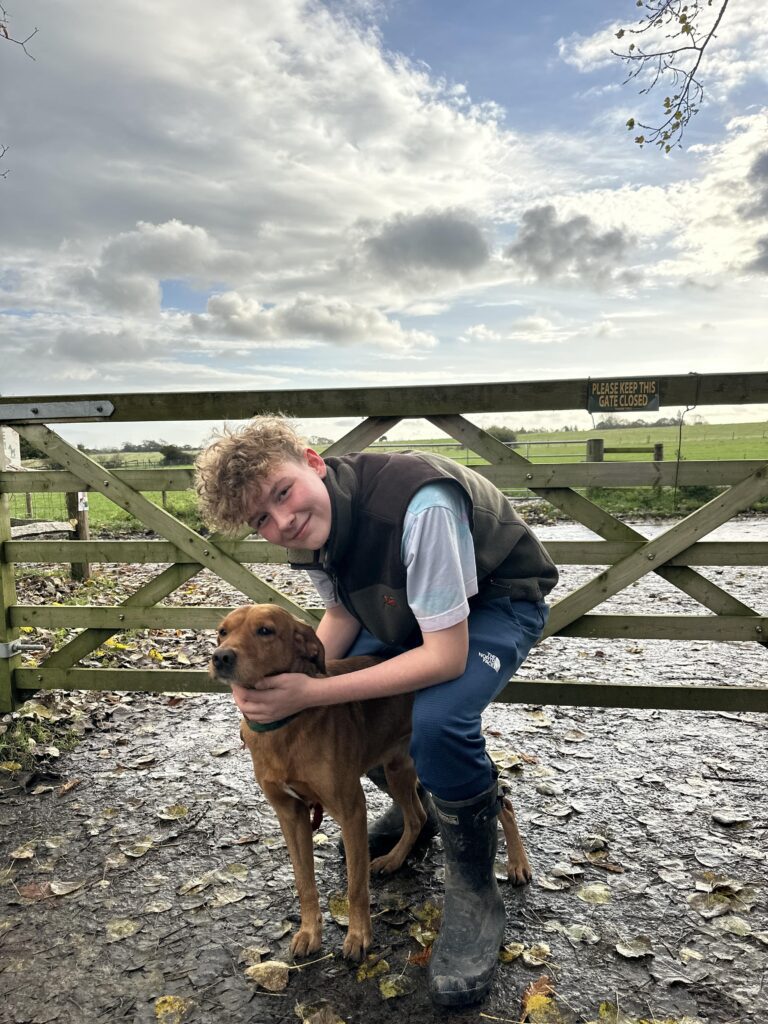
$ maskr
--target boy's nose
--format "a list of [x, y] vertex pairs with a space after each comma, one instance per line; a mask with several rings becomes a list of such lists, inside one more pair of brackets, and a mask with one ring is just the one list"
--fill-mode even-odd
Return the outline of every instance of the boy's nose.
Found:
[[294, 513], [288, 510], [280, 509], [273, 512], [273, 518], [280, 531], [283, 532], [291, 527], [295, 518]]

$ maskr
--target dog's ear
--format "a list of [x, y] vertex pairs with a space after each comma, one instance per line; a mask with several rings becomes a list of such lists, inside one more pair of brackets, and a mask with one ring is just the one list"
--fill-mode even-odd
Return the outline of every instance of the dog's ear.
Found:
[[325, 673], [325, 655], [323, 646], [312, 627], [302, 622], [296, 621], [294, 631], [294, 639], [295, 663], [293, 671], [306, 672], [307, 662], [316, 667], [318, 673]]

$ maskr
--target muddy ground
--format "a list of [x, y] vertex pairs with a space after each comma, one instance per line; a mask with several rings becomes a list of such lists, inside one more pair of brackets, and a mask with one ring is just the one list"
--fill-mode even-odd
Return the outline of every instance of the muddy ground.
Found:
[[[87, 1022], [278, 1022], [299, 1020], [365, 1022], [442, 1019], [559, 1022], [727, 1024], [768, 1021], [768, 899], [765, 886], [768, 855], [768, 718], [762, 715], [491, 706], [485, 719], [489, 747], [505, 771], [536, 877], [524, 891], [502, 883], [508, 913], [507, 950], [490, 998], [481, 1008], [450, 1014], [433, 1012], [426, 994], [424, 949], [441, 891], [442, 855], [437, 842], [393, 879], [372, 881], [375, 956], [364, 976], [339, 956], [344, 931], [328, 910], [323, 953], [294, 965], [287, 949], [298, 918], [291, 871], [276, 819], [254, 784], [247, 755], [239, 748], [237, 712], [228, 696], [115, 695], [47, 697], [37, 715], [65, 713], [78, 721], [83, 740], [71, 754], [41, 750], [34, 771], [1, 774], [0, 1021], [16, 1024]], [[552, 639], [537, 648], [521, 674], [531, 677], [766, 684], [768, 650], [756, 645]], [[182, 634], [133, 636], [120, 647], [104, 647], [99, 663], [203, 665], [211, 638]], [[667, 584], [651, 578], [600, 610], [699, 611]], [[338, 828], [326, 819], [316, 837], [317, 876], [324, 906], [344, 889], [344, 872], [336, 848]], [[725, 568], [706, 572], [763, 614], [768, 612], [766, 571]], [[21, 603], [70, 598], [73, 585], [51, 568], [20, 582]], [[108, 588], [91, 588], [91, 600], [109, 602], [136, 587], [150, 567], [107, 568]], [[260, 959], [288, 964], [286, 988], [269, 993], [244, 973]], [[226, 586], [201, 576], [182, 599], [203, 604], [238, 603]], [[767, 539], [768, 519], [755, 516], [731, 527], [739, 538]], [[543, 975], [550, 979], [552, 999], [522, 1002], [525, 991]], [[563, 593], [598, 570], [571, 567], [564, 574]], [[384, 807], [381, 795], [366, 782], [370, 814]], [[576, 533], [544, 526], [539, 533], [564, 538]], [[308, 592], [292, 578], [295, 597], [306, 600]]]

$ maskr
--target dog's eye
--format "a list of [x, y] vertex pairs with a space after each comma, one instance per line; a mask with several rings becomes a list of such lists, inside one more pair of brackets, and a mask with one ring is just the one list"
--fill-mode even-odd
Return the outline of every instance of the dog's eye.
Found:
[[274, 635], [275, 631], [274, 629], [266, 626], [260, 626], [257, 630], [257, 635], [262, 636], [267, 636]]
[[220, 628], [218, 631], [218, 636], [221, 638], [226, 636], [228, 631], [224, 628]]

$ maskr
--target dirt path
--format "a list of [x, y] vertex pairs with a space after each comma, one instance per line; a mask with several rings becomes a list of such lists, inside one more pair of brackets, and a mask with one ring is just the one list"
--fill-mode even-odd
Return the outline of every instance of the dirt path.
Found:
[[[42, 761], [36, 775], [6, 782], [0, 807], [2, 835], [0, 934], [0, 1021], [21, 1024], [101, 1022], [331, 1022], [434, 1021], [419, 960], [432, 905], [439, 900], [442, 866], [438, 844], [394, 879], [374, 881], [375, 955], [383, 960], [363, 978], [339, 956], [344, 929], [328, 913], [322, 959], [296, 969], [287, 948], [298, 917], [291, 872], [275, 818], [256, 788], [237, 736], [237, 715], [229, 697], [109, 695], [81, 701], [91, 727], [74, 753]], [[523, 991], [545, 974], [556, 992], [539, 1022], [762, 1024], [768, 1019], [768, 900], [765, 887], [768, 856], [768, 718], [759, 715], [513, 707], [495, 705], [486, 714], [487, 743], [507, 775], [536, 876], [526, 891], [502, 886], [508, 910], [507, 955], [489, 1001], [479, 1009], [451, 1015], [456, 1021], [521, 1020]], [[524, 670], [530, 676], [766, 682], [767, 651], [756, 646], [554, 640], [539, 647]], [[135, 649], [109, 653], [132, 664], [152, 663], [151, 648], [194, 665], [205, 661], [209, 640], [183, 635], [132, 639]], [[325, 821], [316, 841], [318, 880], [324, 903], [345, 887], [334, 822]], [[765, 571], [725, 569], [718, 581], [767, 610]], [[272, 994], [258, 987], [244, 971], [260, 958], [289, 964], [286, 989]], [[676, 593], [649, 582], [628, 597], [638, 609], [679, 603]], [[184, 600], [225, 604], [226, 594], [199, 584]], [[52, 598], [40, 581], [29, 581], [27, 600]], [[127, 568], [114, 568], [114, 588], [129, 587]], [[370, 814], [383, 805], [379, 793], [369, 791]]]

